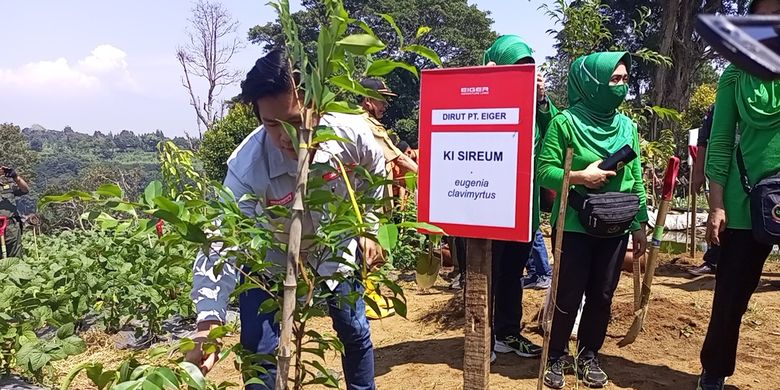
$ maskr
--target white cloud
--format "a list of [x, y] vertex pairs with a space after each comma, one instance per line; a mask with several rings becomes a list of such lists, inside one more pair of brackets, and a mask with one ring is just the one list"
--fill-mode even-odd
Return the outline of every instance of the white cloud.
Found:
[[123, 70], [127, 70], [127, 63], [125, 59], [127, 56], [125, 52], [117, 48], [107, 44], [97, 46], [90, 55], [78, 62], [79, 68], [88, 73], [107, 73], [112, 71]]
[[22, 91], [37, 92], [46, 87], [46, 92], [51, 94], [70, 95], [88, 93], [98, 91], [107, 87], [116, 87], [137, 91], [138, 87], [128, 69], [127, 54], [122, 50], [107, 44], [98, 46], [87, 56], [73, 64], [63, 57], [55, 60], [45, 60], [26, 64], [17, 68], [9, 69], [0, 68], [0, 87], [7, 87]]

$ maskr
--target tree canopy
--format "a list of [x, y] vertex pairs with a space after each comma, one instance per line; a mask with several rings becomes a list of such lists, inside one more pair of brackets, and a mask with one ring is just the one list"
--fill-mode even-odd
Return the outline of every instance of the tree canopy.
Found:
[[[392, 16], [401, 32], [406, 43], [417, 43], [431, 48], [438, 53], [446, 67], [472, 66], [481, 64], [482, 55], [498, 35], [490, 28], [493, 22], [488, 11], [481, 10], [475, 5], [469, 5], [468, 0], [398, 0], [386, 1], [346, 0], [344, 4], [351, 17], [365, 22], [388, 47], [379, 55], [388, 56], [413, 64], [419, 69], [432, 68], [434, 63], [414, 53], [400, 51], [401, 42], [396, 36], [395, 29], [380, 15], [385, 14]], [[386, 77], [387, 85], [399, 95], [393, 102], [382, 121], [391, 129], [400, 119], [410, 119], [416, 122], [419, 97], [419, 81], [412, 73], [401, 70], [393, 72]], [[312, 42], [308, 49], [314, 52], [323, 11], [315, 0], [303, 0], [304, 9], [292, 15], [300, 28], [301, 42]], [[250, 42], [260, 45], [267, 50], [283, 46], [283, 33], [278, 20], [268, 24], [251, 28], [248, 35]], [[431, 30], [418, 31], [417, 26], [424, 26]], [[410, 142], [416, 142], [416, 132], [413, 139], [404, 139]]]

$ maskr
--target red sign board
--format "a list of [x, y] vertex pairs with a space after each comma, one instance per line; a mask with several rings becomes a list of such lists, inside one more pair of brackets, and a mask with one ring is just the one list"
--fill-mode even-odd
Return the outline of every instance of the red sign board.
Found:
[[419, 175], [418, 220], [436, 225], [452, 236], [526, 242], [530, 242], [532, 237], [531, 224], [533, 201], [534, 155], [534, 130], [536, 107], [536, 68], [532, 65], [514, 65], [433, 70], [422, 71], [419, 134]]

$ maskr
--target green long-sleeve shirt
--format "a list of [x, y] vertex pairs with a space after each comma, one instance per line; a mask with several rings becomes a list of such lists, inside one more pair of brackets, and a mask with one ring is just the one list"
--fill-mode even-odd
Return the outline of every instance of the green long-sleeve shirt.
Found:
[[780, 129], [768, 129], [756, 128], [741, 117], [736, 100], [736, 90], [738, 83], [725, 81], [728, 72], [738, 71], [734, 68], [730, 68], [725, 71], [720, 83], [716, 97], [716, 107], [711, 136], [708, 146], [705, 173], [710, 180], [724, 187], [724, 205], [726, 212], [728, 228], [746, 230], [752, 227], [751, 223], [749, 198], [742, 188], [739, 170], [736, 162], [735, 143], [738, 126], [739, 129], [739, 145], [742, 152], [749, 182], [752, 186], [759, 181], [780, 171]]
[[[558, 114], [558, 110], [549, 98], [547, 100], [548, 103], [546, 108], [537, 107], [535, 132], [534, 139], [534, 173], [538, 172], [539, 166], [539, 156], [541, 152], [545, 136], [546, 131], [553, 117]], [[539, 228], [540, 220], [540, 194], [538, 180], [536, 176], [533, 185], [533, 197], [532, 234]]]
[[[537, 179], [541, 186], [556, 191], [558, 195], [553, 206], [551, 222], [554, 226], [557, 220], [564, 175], [564, 163], [567, 147], [571, 146], [573, 150], [572, 171], [582, 171], [595, 161], [601, 160], [608, 156], [599, 156], [592, 151], [576, 136], [577, 131], [565, 115], [556, 115], [551, 121], [544, 139], [544, 144], [539, 159], [539, 167]], [[640, 158], [638, 157], [616, 173], [600, 191], [607, 192], [613, 192], [636, 193], [640, 199], [640, 210], [631, 226], [631, 231], [639, 230], [648, 219], [646, 200], [646, 191], [644, 185]], [[564, 231], [584, 233], [586, 232], [580, 221], [576, 210], [569, 206], [564, 223]], [[638, 133], [634, 125], [632, 147], [639, 157], [640, 150]], [[582, 186], [572, 186], [583, 192], [587, 189]]]

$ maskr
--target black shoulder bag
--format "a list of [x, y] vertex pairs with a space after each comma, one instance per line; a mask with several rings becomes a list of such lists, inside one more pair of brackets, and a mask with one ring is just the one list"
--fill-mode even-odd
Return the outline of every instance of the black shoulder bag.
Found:
[[780, 172], [761, 180], [755, 185], [751, 187], [747, 174], [740, 146], [737, 146], [737, 163], [741, 177], [741, 184], [744, 190], [749, 197], [750, 203], [750, 213], [752, 224], [752, 229], [755, 240], [762, 243], [771, 245], [780, 244]]
[[605, 238], [617, 237], [624, 234], [630, 227], [639, 211], [640, 205], [640, 200], [638, 195], [631, 193], [616, 192], [598, 193], [588, 193], [582, 194], [576, 190], [572, 189], [569, 195], [569, 205], [578, 212], [579, 219], [588, 234], [596, 237]]

